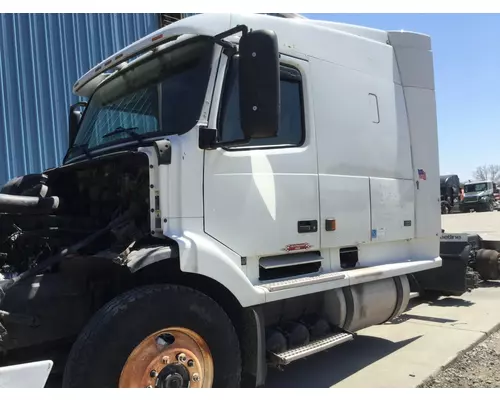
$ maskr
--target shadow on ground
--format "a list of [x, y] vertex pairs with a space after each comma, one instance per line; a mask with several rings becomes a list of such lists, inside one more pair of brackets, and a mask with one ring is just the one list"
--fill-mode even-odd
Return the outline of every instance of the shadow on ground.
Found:
[[454, 297], [442, 297], [437, 300], [426, 300], [418, 298], [413, 299], [409, 302], [408, 306], [405, 311], [406, 313], [410, 311], [416, 307], [423, 304], [427, 304], [434, 307], [472, 307], [475, 303], [471, 301], [460, 298]]
[[434, 307], [470, 307], [474, 305], [475, 303], [461, 298], [451, 297], [446, 297], [436, 300], [428, 302], [428, 304]]
[[441, 323], [445, 324], [446, 323], [452, 323], [457, 322], [457, 320], [444, 318], [415, 315], [407, 313], [405, 313], [389, 322], [385, 324], [392, 325], [397, 325], [405, 322], [408, 321], [414, 320], [428, 322]]
[[500, 286], [500, 281], [482, 281], [479, 285], [479, 287], [486, 288], [499, 288]]
[[347, 378], [360, 370], [417, 340], [420, 336], [396, 343], [382, 338], [359, 335], [355, 340], [336, 347], [327, 352], [323, 352], [307, 358], [299, 360], [285, 367], [284, 371], [269, 369], [266, 388], [328, 388]]

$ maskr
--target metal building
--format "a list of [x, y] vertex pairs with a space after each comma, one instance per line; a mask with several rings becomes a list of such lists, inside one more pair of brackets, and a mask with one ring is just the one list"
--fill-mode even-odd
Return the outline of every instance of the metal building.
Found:
[[78, 100], [72, 93], [73, 83], [93, 66], [115, 52], [145, 35], [179, 18], [184, 18], [184, 14], [0, 14], [0, 186], [12, 177], [43, 170], [60, 164], [67, 147], [67, 123], [69, 106]]

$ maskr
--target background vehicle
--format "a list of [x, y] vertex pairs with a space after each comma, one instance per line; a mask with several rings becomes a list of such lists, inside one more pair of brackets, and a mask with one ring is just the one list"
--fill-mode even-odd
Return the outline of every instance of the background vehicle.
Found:
[[457, 175], [444, 175], [440, 177], [440, 183], [441, 205], [441, 214], [449, 214], [453, 209], [456, 203], [460, 202], [460, 183], [459, 179]]
[[459, 206], [460, 212], [468, 212], [472, 210], [479, 211], [494, 211], [496, 207], [496, 200], [494, 194], [499, 192], [498, 191], [496, 183], [492, 181], [478, 181], [464, 184], [464, 198]]

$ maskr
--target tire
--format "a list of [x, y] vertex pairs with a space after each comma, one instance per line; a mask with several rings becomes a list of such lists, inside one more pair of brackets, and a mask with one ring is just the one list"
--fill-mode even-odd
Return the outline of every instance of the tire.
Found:
[[63, 387], [72, 388], [116, 388], [119, 384], [121, 372], [131, 352], [146, 338], [157, 331], [171, 327], [179, 327], [189, 329], [198, 334], [207, 344], [213, 360], [213, 387], [238, 387], [241, 379], [241, 358], [239, 342], [234, 326], [228, 316], [216, 302], [202, 293], [187, 287], [171, 285], [156, 285], [136, 288], [115, 298], [96, 313], [74, 343], [66, 364], [63, 380]]
[[494, 205], [492, 205], [494, 204], [490, 202], [488, 205], [488, 210], [489, 212], [493, 212], [495, 209]]

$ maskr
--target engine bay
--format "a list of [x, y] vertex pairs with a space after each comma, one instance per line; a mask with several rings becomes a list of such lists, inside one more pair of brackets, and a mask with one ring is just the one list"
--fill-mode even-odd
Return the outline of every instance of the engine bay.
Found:
[[130, 216], [126, 223], [106, 233], [99, 239], [81, 249], [79, 254], [92, 255], [104, 251], [121, 253], [131, 242], [150, 232], [149, 203], [149, 179], [148, 160], [146, 154], [135, 152], [126, 152], [118, 154], [64, 166], [46, 171], [42, 174], [33, 174], [11, 180], [0, 190], [0, 268], [0, 274], [6, 279], [14, 277], [32, 268], [44, 260], [106, 226], [114, 219], [128, 212]]

